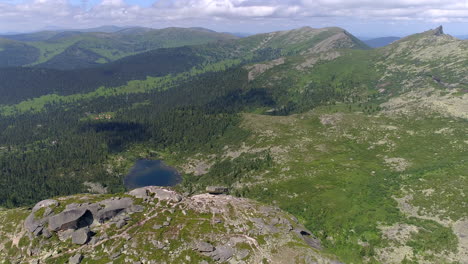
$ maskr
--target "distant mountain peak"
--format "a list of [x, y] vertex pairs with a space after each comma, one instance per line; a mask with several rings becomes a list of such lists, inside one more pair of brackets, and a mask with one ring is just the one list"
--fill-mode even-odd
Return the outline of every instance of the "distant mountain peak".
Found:
[[437, 36], [442, 35], [444, 34], [443, 27], [442, 25], [433, 30], [434, 34], [435, 35]]

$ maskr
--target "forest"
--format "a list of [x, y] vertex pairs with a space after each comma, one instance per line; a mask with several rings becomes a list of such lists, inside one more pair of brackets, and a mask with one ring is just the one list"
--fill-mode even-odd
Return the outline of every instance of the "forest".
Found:
[[[175, 151], [194, 152], [204, 148], [219, 148], [227, 139], [222, 137], [228, 130], [231, 136], [230, 140], [240, 140], [248, 134], [238, 126], [239, 113], [265, 107], [273, 109], [269, 114], [286, 114], [311, 108], [317, 105], [336, 100], [343, 100], [343, 95], [325, 87], [313, 95], [314, 99], [298, 103], [293, 102], [283, 105], [280, 88], [267, 89], [254, 82], [249, 82], [247, 71], [241, 66], [248, 62], [265, 60], [278, 55], [275, 50], [261, 52], [257, 55], [226, 71], [216, 71], [203, 73], [173, 84], [172, 89], [98, 97], [65, 103], [46, 103], [44, 111], [18, 113], [14, 115], [4, 115], [0, 117], [0, 191], [0, 205], [8, 207], [31, 204], [38, 200], [53, 196], [70, 194], [84, 191], [82, 183], [86, 181], [100, 181], [112, 191], [123, 191], [122, 178], [106, 173], [105, 162], [109, 155], [123, 151], [133, 144], [142, 143], [154, 149], [170, 149]], [[118, 61], [105, 67], [67, 72], [31, 68], [1, 69], [0, 74], [12, 76], [9, 80], [13, 86], [26, 88], [9, 90], [7, 82], [1, 84], [7, 97], [2, 97], [3, 101], [20, 101], [26, 96], [45, 94], [53, 91], [63, 94], [73, 93], [84, 87], [90, 90], [94, 87], [102, 85], [118, 85], [129, 79], [140, 78], [151, 72], [161, 75], [185, 70], [204, 59], [189, 51], [193, 48], [175, 48], [171, 53], [160, 51], [152, 52], [133, 67], [123, 67], [130, 62]], [[89, 117], [99, 113], [112, 113], [110, 120], [96, 120]], [[172, 67], [164, 67], [164, 63], [171, 63]], [[211, 61], [221, 60], [222, 56]]]

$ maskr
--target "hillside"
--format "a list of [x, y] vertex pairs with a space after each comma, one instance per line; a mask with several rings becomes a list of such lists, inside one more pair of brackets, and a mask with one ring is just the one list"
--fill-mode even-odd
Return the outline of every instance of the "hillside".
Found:
[[[0, 173], [0, 203], [7, 208], [30, 205], [47, 198], [86, 192], [85, 182], [99, 183], [112, 193], [124, 193], [123, 179], [137, 159], [160, 159], [182, 172], [183, 182], [174, 188], [188, 197], [204, 197], [206, 187], [214, 184], [229, 187], [231, 195], [258, 201], [293, 215], [321, 242], [323, 256], [334, 255], [343, 263], [464, 263], [468, 261], [466, 188], [467, 170], [468, 115], [467, 98], [468, 42], [448, 36], [439, 28], [404, 38], [382, 48], [370, 49], [344, 30], [336, 28], [315, 29], [307, 28], [262, 34], [239, 39], [188, 47], [161, 49], [126, 58], [103, 66], [83, 70], [81, 76], [96, 76], [96, 84], [107, 87], [73, 86], [64, 79], [59, 79], [62, 87], [72, 87], [76, 90], [53, 90], [44, 82], [41, 93], [33, 96], [16, 80], [9, 85], [16, 91], [1, 108], [0, 129]], [[105, 84], [106, 69], [115, 69], [122, 78], [118, 82]], [[64, 71], [45, 80], [53, 81], [73, 71]], [[138, 65], [138, 72], [128, 73], [125, 65]], [[29, 213], [21, 209], [8, 209], [21, 211], [24, 217]], [[166, 70], [165, 64], [174, 66], [173, 70]], [[49, 70], [39, 69], [47, 77]]]
[[35, 48], [24, 43], [8, 39], [0, 38], [0, 67], [11, 67], [28, 64], [33, 62], [38, 59], [40, 55], [39, 51]]
[[128, 28], [113, 32], [53, 31], [49, 31], [17, 35], [7, 35], [2, 37], [15, 41], [39, 54], [39, 56], [31, 56], [12, 49], [0, 51], [0, 56], [26, 56], [28, 60], [24, 61], [17, 61], [14, 63], [5, 63], [5, 60], [0, 60], [0, 67], [11, 66], [32, 66], [64, 70], [90, 67], [113, 61], [128, 56], [159, 48], [179, 47], [180, 46], [202, 44], [222, 40], [236, 39], [236, 37], [227, 34], [208, 31], [201, 29], [169, 28], [159, 30], [146, 28]]
[[[214, 71], [228, 67], [277, 58], [281, 56], [305, 53], [318, 53], [329, 49], [344, 48], [365, 48], [362, 43], [344, 31], [336, 28], [322, 29], [303, 28], [296, 30], [263, 34], [236, 40], [185, 47], [162, 49], [157, 49], [128, 57], [96, 67], [62, 71], [52, 69], [32, 68], [6, 68], [0, 69], [0, 77], [7, 81], [0, 83], [0, 92], [4, 95], [0, 100], [0, 104], [14, 104], [25, 100], [50, 94], [66, 95], [91, 92], [101, 87], [116, 87], [124, 85], [133, 80], [145, 80], [149, 77], [159, 77], [171, 74], [184, 74], [189, 76], [207, 71]], [[79, 59], [69, 57], [62, 60], [65, 64], [76, 65], [81, 64], [83, 56], [94, 57], [95, 53], [85, 53], [75, 50], [81, 54]], [[140, 28], [118, 31], [122, 34], [131, 34]]]
[[292, 216], [277, 209], [246, 199], [223, 195], [202, 194], [190, 197], [184, 197], [175, 192], [165, 189], [149, 187], [114, 196], [104, 195], [78, 195], [42, 201], [33, 207], [32, 211], [23, 208], [0, 211], [0, 218], [5, 225], [0, 226], [1, 250], [0, 256], [3, 262], [40, 263], [126, 263], [131, 262], [152, 263], [156, 260], [168, 263], [221, 263], [236, 261], [246, 263], [281, 263], [292, 260], [296, 263], [338, 263], [321, 251], [320, 242]]

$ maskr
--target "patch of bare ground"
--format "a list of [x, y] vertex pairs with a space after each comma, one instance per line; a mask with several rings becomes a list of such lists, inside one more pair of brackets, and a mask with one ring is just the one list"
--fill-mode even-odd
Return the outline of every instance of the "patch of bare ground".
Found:
[[319, 53], [341, 48], [345, 47], [349, 48], [354, 46], [354, 43], [352, 39], [344, 32], [340, 32], [340, 33], [334, 35], [320, 42], [316, 45], [309, 49], [306, 53]]
[[214, 162], [207, 160], [193, 158], [189, 158], [184, 165], [180, 166], [185, 173], [189, 174], [193, 174], [196, 176], [200, 176], [205, 174], [208, 173], [209, 169], [214, 165]]
[[309, 56], [301, 63], [296, 66], [297, 71], [298, 70], [304, 70], [312, 68], [313, 66], [319, 62], [324, 61], [331, 61], [341, 56], [340, 52], [334, 51], [330, 51], [332, 52], [326, 52], [318, 54], [314, 54]]
[[284, 58], [280, 58], [268, 62], [266, 63], [260, 63], [244, 67], [248, 70], [249, 70], [248, 75], [248, 80], [251, 81], [255, 79], [258, 76], [270, 69], [274, 67], [279, 65], [284, 64], [285, 60]]
[[401, 263], [405, 258], [409, 259], [413, 257], [413, 249], [410, 247], [405, 245], [410, 238], [413, 233], [418, 232], [418, 227], [402, 223], [397, 223], [390, 226], [379, 226], [379, 229], [382, 231], [383, 237], [389, 241], [390, 245], [386, 247], [377, 250], [379, 260], [383, 263]]
[[398, 172], [402, 172], [406, 170], [409, 167], [410, 163], [406, 160], [403, 158], [396, 158], [398, 157], [391, 158], [385, 157], [384, 160], [385, 164], [391, 168], [393, 170]]
[[321, 125], [328, 125], [333, 126], [333, 127], [337, 125], [343, 120], [344, 116], [342, 113], [338, 113], [334, 114], [324, 114], [319, 117]]
[[[424, 213], [418, 206], [414, 206], [411, 204], [412, 196], [413, 195], [409, 194], [399, 198], [395, 197], [393, 198], [398, 202], [398, 206], [401, 211], [407, 215], [410, 216], [422, 219], [431, 220], [436, 222], [444, 226], [452, 229], [453, 233], [457, 236], [458, 240], [458, 247], [456, 253], [451, 253], [445, 256], [439, 256], [444, 258], [450, 261], [461, 263], [468, 263], [468, 219], [466, 218], [455, 221], [448, 219], [443, 219], [436, 215], [429, 215]], [[427, 189], [425, 193], [429, 195], [431, 191]]]
[[393, 114], [407, 114], [416, 113], [424, 109], [433, 112], [439, 113], [445, 116], [468, 119], [468, 94], [466, 93], [462, 95], [456, 95], [458, 89], [453, 89], [447, 94], [443, 94], [442, 91], [431, 88], [427, 88], [425, 89], [417, 89], [403, 94], [397, 97], [391, 98], [388, 102], [381, 104], [384, 113], [392, 115]]

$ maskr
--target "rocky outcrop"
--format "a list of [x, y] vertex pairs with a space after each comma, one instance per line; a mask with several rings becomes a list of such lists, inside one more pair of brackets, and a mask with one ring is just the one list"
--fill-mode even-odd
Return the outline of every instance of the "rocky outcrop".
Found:
[[[33, 207], [32, 211], [25, 221], [24, 224], [26, 230], [36, 236], [42, 235], [45, 238], [51, 238], [55, 232], [62, 241], [72, 238], [72, 243], [82, 245], [90, 241], [91, 236], [90, 227], [102, 224], [106, 222], [115, 222], [117, 228], [121, 228], [127, 224], [128, 215], [137, 212], [141, 212], [144, 208], [141, 206], [135, 205], [133, 199], [129, 197], [105, 199], [95, 203], [85, 203], [79, 204], [75, 203], [67, 204], [62, 212], [53, 214], [53, 210], [60, 204], [55, 200], [45, 200], [38, 203]], [[44, 214], [40, 214], [40, 209], [44, 209]]]
[[32, 212], [36, 212], [42, 208], [48, 208], [52, 206], [58, 206], [59, 204], [60, 203], [56, 200], [51, 199], [47, 199], [39, 202], [32, 208]]
[[171, 190], [165, 189], [159, 187], [153, 186], [149, 186], [141, 188], [135, 189], [129, 192], [129, 194], [137, 198], [140, 198], [145, 200], [152, 199], [156, 199], [164, 201], [179, 202], [182, 200], [182, 196], [176, 192]]
[[209, 254], [215, 261], [220, 262], [222, 263], [227, 261], [233, 257], [234, 253], [234, 249], [230, 246], [226, 245], [221, 245], [223, 246], [216, 247], [215, 251], [214, 251]]
[[193, 249], [199, 252], [213, 252], [215, 249], [213, 245], [209, 243], [201, 241], [202, 242], [198, 242]]
[[207, 188], [206, 186], [206, 191], [210, 194], [226, 194], [228, 192], [228, 188], [221, 186], [208, 186]]
[[138, 211], [138, 208], [133, 207], [133, 200], [130, 198], [123, 198], [121, 199], [114, 199], [106, 200], [100, 203], [100, 205], [105, 207], [96, 212], [96, 219], [100, 222], [108, 221], [126, 210], [131, 212]]
[[445, 35], [444, 34], [443, 27], [441, 26], [438, 27], [433, 30], [435, 36]]
[[48, 221], [49, 226], [48, 228], [52, 231], [59, 231], [69, 229], [76, 229], [87, 226], [91, 225], [93, 222], [93, 214], [86, 208], [79, 208], [75, 209], [67, 210], [56, 215], [51, 216]]
[[[251, 200], [225, 195], [216, 195], [227, 191], [225, 187], [214, 186], [206, 190], [216, 194], [207, 193], [193, 196], [184, 196], [172, 190], [158, 187], [145, 187], [111, 198], [104, 195], [87, 195], [39, 202], [34, 208], [24, 222], [24, 229], [28, 231], [21, 243], [25, 254], [15, 256], [9, 255], [11, 251], [0, 252], [0, 258], [26, 263], [36, 260], [53, 263], [63, 259], [68, 259], [69, 263], [92, 263], [105, 261], [129, 263], [155, 263], [150, 260], [161, 259], [168, 263], [261, 263], [266, 259], [271, 263], [282, 263], [286, 260], [296, 259], [302, 263], [333, 263], [330, 259], [320, 254], [320, 241], [293, 217], [276, 208], [260, 204]], [[55, 239], [46, 239], [56, 235], [60, 242]], [[288, 258], [283, 257], [283, 252], [287, 252]], [[70, 242], [78, 246], [69, 247]], [[28, 238], [34, 238], [34, 242]]]

